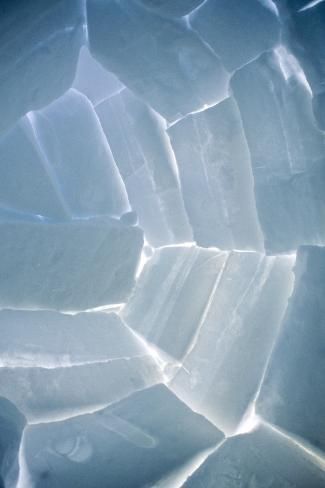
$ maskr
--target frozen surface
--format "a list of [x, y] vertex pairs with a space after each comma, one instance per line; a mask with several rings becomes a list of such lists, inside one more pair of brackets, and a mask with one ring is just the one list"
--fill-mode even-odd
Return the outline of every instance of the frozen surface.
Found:
[[277, 18], [271, 10], [265, 7], [260, 0], [239, 1], [237, 0], [206, 0], [200, 8], [196, 10], [190, 20], [192, 26], [198, 33], [213, 49], [220, 58], [222, 62], [230, 73], [251, 61], [265, 51], [270, 49], [276, 45], [279, 39], [279, 23]]
[[5, 308], [49, 309], [66, 310], [83, 310], [113, 303], [121, 303], [126, 299], [132, 288], [136, 269], [143, 242], [142, 231], [138, 228], [124, 225], [117, 220], [109, 219], [93, 219], [89, 220], [75, 220], [69, 223], [54, 223], [19, 221], [0, 221], [0, 305]]
[[60, 188], [70, 213], [74, 217], [84, 217], [100, 215], [119, 216], [129, 209], [126, 191], [97, 116], [89, 100], [83, 95], [73, 89], [67, 92], [57, 100], [40, 111], [34, 113], [31, 118], [35, 128], [37, 138], [52, 177]]
[[22, 435], [26, 422], [24, 417], [14, 404], [13, 404], [5, 398], [0, 397], [0, 429], [1, 433], [0, 442], [0, 484], [1, 488], [12, 488], [15, 486], [18, 476], [19, 467], [18, 462], [18, 452]]
[[180, 17], [185, 15], [189, 13], [202, 4], [204, 0], [140, 0], [132, 0], [137, 4], [146, 8], [157, 14], [164, 16], [171, 17]]
[[183, 119], [169, 128], [168, 132], [177, 161], [186, 208], [195, 239], [198, 244], [204, 246], [214, 246], [224, 249], [244, 249], [263, 250], [263, 240], [256, 212], [250, 156], [236, 104], [231, 97], [215, 106], [199, 113], [194, 114]]
[[304, 439], [316, 447], [325, 450], [325, 429], [324, 425], [325, 393], [324, 376], [325, 372], [324, 353], [325, 336], [324, 323], [325, 305], [324, 301], [325, 279], [325, 249], [318, 247], [301, 247], [298, 252], [295, 273], [295, 288], [284, 321], [281, 333], [265, 378], [257, 404], [257, 412], [271, 422]]
[[[325, 217], [325, 198], [324, 187], [325, 183], [324, 134], [316, 128], [311, 109], [311, 97], [306, 87], [293, 75], [286, 79], [275, 57], [270, 55], [265, 55], [236, 72], [231, 81], [232, 90], [239, 107], [244, 130], [250, 151], [253, 171], [257, 210], [265, 240], [265, 248], [272, 253], [294, 250], [301, 244], [319, 244], [325, 241], [324, 227], [322, 223]], [[254, 91], [254, 98], [249, 96]]]
[[26, 431], [25, 455], [34, 488], [62, 488], [76, 486], [80, 488], [101, 487], [104, 479], [106, 488], [130, 487], [139, 488], [153, 485], [172, 470], [181, 465], [201, 450], [218, 444], [222, 439], [222, 434], [206, 420], [193, 412], [163, 385], [158, 385], [134, 394], [130, 397], [110, 407], [90, 415], [85, 415], [61, 422], [29, 426]]
[[227, 439], [199, 468], [194, 474], [183, 486], [187, 488], [217, 488], [251, 487], [262, 488], [322, 488], [325, 483], [325, 475], [320, 465], [313, 457], [267, 426], [262, 425], [255, 432]]
[[111, 0], [92, 0], [87, 2], [87, 11], [90, 51], [103, 66], [117, 75], [120, 80], [136, 94], [150, 104], [153, 108], [167, 119], [172, 121], [201, 108], [205, 105], [222, 100], [227, 92], [227, 73], [216, 56], [187, 25], [184, 20], [176, 21], [163, 18], [155, 15], [132, 2]]
[[100, 65], [91, 55], [87, 47], [88, 46], [83, 46], [80, 51], [80, 52], [76, 74], [73, 84], [73, 88], [85, 94], [94, 105], [115, 94], [123, 89], [123, 84], [117, 79], [115, 75], [109, 72]]
[[49, 367], [69, 366], [78, 364], [141, 356], [147, 353], [142, 342], [133, 334], [115, 313], [88, 312], [70, 315], [53, 311], [33, 311], [1, 310], [0, 315], [0, 325], [1, 337], [0, 350], [1, 366], [24, 367], [30, 366]]
[[83, 38], [83, 31], [84, 15], [81, 2], [77, 0], [45, 0], [15, 0], [15, 1], [1, 1], [0, 36], [0, 63], [1, 67], [0, 82], [0, 97], [1, 109], [0, 132], [4, 131], [12, 125], [23, 115], [32, 110], [41, 108], [62, 94], [71, 86], [75, 73], [79, 51]]
[[85, 412], [94, 410], [115, 402], [137, 390], [153, 385], [162, 381], [162, 373], [152, 357], [148, 356], [116, 359], [82, 365], [62, 367], [47, 368], [34, 366], [28, 367], [0, 367], [0, 394], [14, 402], [26, 416], [29, 422], [53, 421]]
[[97, 105], [96, 110], [106, 135], [115, 160], [124, 181], [132, 208], [137, 212], [139, 219], [139, 225], [143, 228], [147, 241], [156, 247], [172, 243], [192, 241], [192, 233], [188, 223], [177, 175], [176, 163], [163, 122], [159, 116], [144, 103], [135, 97], [129, 90], [125, 89], [120, 93]]

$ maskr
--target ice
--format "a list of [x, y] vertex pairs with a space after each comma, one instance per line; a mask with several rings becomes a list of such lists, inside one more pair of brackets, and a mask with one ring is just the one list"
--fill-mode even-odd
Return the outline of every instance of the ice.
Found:
[[119, 173], [97, 116], [87, 97], [72, 89], [57, 100], [40, 111], [34, 113], [32, 119], [39, 143], [62, 192], [72, 217], [84, 217], [96, 215], [104, 215], [119, 216], [129, 210], [129, 206], [125, 188]]
[[72, 315], [49, 311], [32, 311], [0, 310], [0, 329], [1, 333], [0, 354], [0, 366], [23, 367], [31, 366], [48, 367], [69, 366], [78, 364], [104, 361], [110, 359], [119, 359], [145, 355], [146, 353], [142, 344], [139, 340], [127, 327], [115, 313], [93, 312], [88, 312]]
[[17, 482], [19, 468], [18, 463], [18, 453], [22, 435], [26, 422], [24, 417], [14, 404], [13, 404], [5, 398], [0, 397], [0, 430], [1, 434], [0, 441], [0, 484], [1, 488], [13, 488]]
[[318, 462], [311, 456], [284, 437], [272, 430], [269, 426], [261, 425], [255, 432], [227, 439], [199, 468], [184, 484], [184, 488], [196, 488], [200, 487], [209, 488], [232, 488], [236, 487], [265, 488], [322, 488], [325, 483], [325, 474]]
[[117, 79], [115, 75], [104, 69], [91, 55], [87, 46], [83, 46], [80, 51], [75, 79], [74, 78], [73, 86], [77, 91], [81, 92], [87, 96], [91, 102], [95, 105], [101, 102], [105, 99], [117, 93], [123, 89], [123, 84]]
[[[318, 244], [325, 241], [324, 227], [322, 223], [325, 217], [325, 195], [323, 190], [325, 182], [324, 134], [316, 129], [312, 113], [310, 91], [294, 76], [286, 77], [281, 70], [277, 56], [265, 55], [235, 73], [231, 81], [231, 86], [240, 111], [241, 117], [251, 156], [258, 215], [265, 238], [266, 251], [273, 253], [295, 250], [300, 244]], [[254, 97], [249, 97], [253, 91]]]
[[[225, 261], [226, 254], [218, 251], [198, 248], [194, 246], [188, 247], [178, 246], [180, 247], [167, 247], [156, 251], [151, 259], [145, 266], [139, 278], [131, 296], [121, 313], [123, 318], [129, 326], [141, 334], [150, 342], [174, 358], [181, 360], [185, 353], [191, 340], [195, 333], [219, 272]], [[194, 301], [191, 297], [195, 297]]]
[[141, 0], [135, 0], [135, 2], [159, 15], [170, 17], [181, 17], [191, 12], [201, 4], [205, 1], [203, 0]]
[[176, 156], [186, 208], [193, 231], [194, 237], [199, 246], [214, 246], [224, 249], [244, 249], [263, 250], [263, 240], [256, 212], [250, 156], [236, 104], [231, 97], [219, 104], [202, 112], [194, 114], [183, 119], [169, 128], [168, 132]]
[[137, 212], [140, 225], [144, 230], [147, 241], [156, 247], [172, 243], [192, 241], [192, 234], [186, 215], [178, 178], [175, 160], [163, 122], [159, 116], [145, 104], [134, 96], [128, 89], [97, 105], [96, 109], [114, 157], [124, 181], [132, 208]]
[[323, 418], [325, 407], [325, 393], [324, 376], [325, 372], [324, 353], [325, 340], [323, 323], [325, 310], [324, 298], [325, 278], [325, 248], [306, 246], [298, 250], [295, 272], [295, 288], [284, 321], [281, 334], [279, 338], [263, 383], [257, 405], [257, 411], [264, 418], [295, 435], [299, 436], [318, 448], [325, 450], [325, 429]]
[[127, 324], [142, 335], [150, 342], [173, 358], [178, 360], [178, 369], [165, 372], [173, 375], [170, 385], [174, 392], [190, 406], [229, 433], [235, 429], [257, 390], [276, 337], [292, 288], [292, 269], [294, 256], [266, 257], [259, 253], [227, 252], [191, 247], [171, 247], [158, 250], [146, 265], [128, 302], [121, 313]]
[[69, 218], [69, 212], [59, 186], [51, 176], [49, 167], [35, 135], [29, 117], [23, 117], [13, 128], [0, 138], [0, 164], [1, 170], [0, 193], [0, 205], [5, 208], [21, 213], [42, 215], [50, 218], [65, 219]]
[[7, 221], [0, 221], [0, 304], [2, 308], [74, 310], [82, 310], [125, 301], [133, 286], [135, 273], [143, 242], [142, 232], [139, 228], [127, 226], [114, 219], [105, 219], [76, 220], [66, 223], [32, 222], [23, 220]]
[[149, 11], [125, 0], [93, 0], [87, 2], [87, 11], [90, 52], [105, 68], [114, 73], [130, 89], [164, 117], [170, 121], [175, 120], [208, 104], [215, 103], [225, 98], [227, 92], [228, 76], [217, 57], [199, 38], [195, 33], [188, 28], [185, 20], [174, 21], [154, 15]]
[[274, 12], [267, 8], [258, 0], [241, 1], [235, 0], [207, 0], [190, 18], [191, 25], [198, 33], [213, 49], [220, 58], [222, 62], [230, 73], [251, 61], [262, 53], [273, 48], [278, 43], [279, 37], [279, 22]]
[[71, 86], [74, 77], [79, 50], [83, 39], [83, 30], [84, 16], [81, 2], [77, 0], [46, 0], [18, 0], [14, 1], [1, 2], [0, 37], [0, 57], [1, 73], [0, 78], [1, 108], [0, 133], [12, 125], [23, 115], [30, 111], [44, 106], [62, 94]]
[[86, 364], [49, 368], [33, 366], [27, 367], [0, 367], [0, 393], [17, 405], [27, 418], [29, 422], [44, 422], [58, 420], [83, 413], [96, 410], [130, 395], [134, 392], [162, 381], [163, 375], [155, 360], [148, 354], [141, 357], [119, 358]]
[[160, 479], [202, 450], [217, 444], [222, 440], [222, 434], [206, 420], [193, 412], [162, 384], [136, 393], [124, 400], [103, 410], [90, 415], [85, 415], [61, 422], [28, 426], [25, 436], [25, 456], [34, 488], [58, 487], [62, 488], [76, 486], [80, 488], [101, 487], [104, 481], [107, 488], [154, 486]]

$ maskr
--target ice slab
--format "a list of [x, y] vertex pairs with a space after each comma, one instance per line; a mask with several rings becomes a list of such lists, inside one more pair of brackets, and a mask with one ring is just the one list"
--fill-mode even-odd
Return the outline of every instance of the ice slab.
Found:
[[260, 0], [251, 0], [247, 2], [243, 2], [236, 0], [208, 0], [199, 8], [198, 8], [190, 18], [191, 25], [198, 33], [213, 49], [220, 58], [222, 62], [230, 73], [251, 61], [262, 53], [273, 48], [277, 43], [279, 39], [279, 22], [274, 12], [264, 6]]
[[145, 388], [162, 381], [162, 372], [153, 358], [147, 354], [146, 356], [129, 358], [113, 359], [105, 361], [65, 367], [44, 368], [35, 366], [27, 367], [0, 367], [0, 394], [12, 401], [24, 414], [29, 422], [47, 422], [78, 415], [104, 407], [130, 395], [135, 391]]
[[145, 355], [147, 352], [141, 342], [127, 327], [115, 313], [88, 312], [71, 315], [48, 311], [32, 311], [0, 310], [0, 332], [1, 336], [0, 351], [0, 366], [23, 367], [31, 366], [48, 367], [68, 366], [85, 363], [89, 363], [114, 359], [128, 358]]
[[169, 128], [168, 132], [177, 161], [185, 204], [195, 239], [198, 245], [207, 246], [215, 246], [222, 249], [244, 249], [263, 250], [263, 238], [257, 216], [254, 195], [253, 180], [249, 152], [243, 130], [237, 106], [231, 97], [219, 104], [202, 112], [187, 116]]
[[86, 95], [91, 102], [95, 105], [123, 89], [123, 85], [114, 74], [103, 68], [101, 64], [96, 61], [91, 55], [87, 46], [83, 46], [80, 51], [75, 79], [74, 78], [73, 86], [76, 90]]
[[149, 341], [174, 358], [181, 360], [195, 334], [219, 272], [225, 262], [226, 254], [218, 251], [192, 247], [168, 247], [157, 250], [145, 266], [139, 278], [131, 296], [120, 314], [129, 326], [141, 334]]
[[1, 488], [13, 488], [16, 484], [19, 470], [18, 459], [18, 453], [22, 435], [26, 422], [26, 420], [17, 407], [6, 398], [0, 397], [0, 430], [1, 434], [0, 439], [0, 484]]
[[293, 75], [287, 79], [281, 70], [277, 59], [272, 55], [265, 55], [237, 71], [231, 81], [231, 86], [239, 108], [251, 156], [258, 215], [265, 238], [265, 247], [268, 252], [273, 253], [294, 250], [301, 244], [318, 244], [324, 242], [325, 237], [323, 222], [325, 217], [325, 195], [323, 190], [325, 181], [324, 134], [317, 130], [312, 114], [310, 91]]
[[287, 439], [275, 432], [268, 426], [262, 425], [255, 432], [227, 439], [199, 468], [184, 484], [184, 488], [196, 488], [200, 487], [209, 488], [232, 488], [236, 487], [273, 488], [323, 488], [325, 481], [325, 473], [313, 457]]
[[325, 338], [323, 325], [325, 314], [324, 294], [325, 284], [325, 248], [307, 246], [298, 249], [295, 271], [295, 285], [279, 338], [263, 383], [257, 405], [257, 412], [267, 420], [294, 434], [303, 438], [318, 448], [325, 450], [325, 429], [323, 418], [325, 407], [325, 393], [324, 376], [325, 372], [324, 353]]
[[143, 228], [147, 241], [155, 247], [172, 243], [192, 241], [192, 233], [188, 223], [179, 183], [174, 155], [161, 118], [144, 103], [135, 97], [129, 90], [125, 90], [96, 106], [96, 110], [106, 135], [115, 160], [124, 181], [132, 208], [136, 211], [139, 218], [139, 225]]
[[135, 2], [144, 7], [159, 15], [170, 17], [181, 17], [189, 13], [202, 4], [204, 0], [141, 0], [135, 0]]
[[5, 208], [18, 213], [40, 215], [56, 219], [65, 219], [69, 218], [69, 212], [59, 186], [51, 174], [51, 170], [39, 144], [29, 117], [25, 116], [0, 138], [0, 166], [1, 170], [0, 193], [0, 205]]
[[0, 222], [0, 304], [1, 308], [49, 309], [77, 311], [125, 301], [133, 286], [135, 273], [143, 243], [143, 234], [139, 228], [127, 226], [114, 219], [105, 219], [75, 220], [67, 223], [39, 223], [20, 220]]
[[129, 210], [127, 194], [96, 113], [87, 97], [72, 89], [57, 100], [40, 111], [33, 112], [32, 119], [38, 141], [51, 172], [63, 194], [72, 217], [84, 217], [100, 215], [119, 216]]
[[80, 46], [83, 40], [83, 29], [84, 17], [82, 3], [78, 0], [49, 0], [45, 2], [41, 0], [18, 0], [1, 3], [0, 36], [0, 57], [1, 73], [0, 78], [1, 110], [0, 133], [12, 125], [23, 115], [30, 111], [44, 106], [64, 93], [72, 84], [75, 72]]
[[[170, 384], [171, 389], [192, 408], [201, 413], [227, 433], [234, 432], [257, 391], [278, 332], [292, 288], [293, 275], [291, 271], [293, 264], [293, 257], [268, 257], [255, 253], [233, 253], [225, 253], [224, 265], [219, 271], [214, 288], [207, 298], [206, 306], [198, 327], [197, 333], [183, 358], [179, 369]], [[171, 334], [170, 341], [175, 340]]]
[[116, 74], [122, 83], [147, 102], [166, 119], [172, 121], [201, 108], [206, 104], [215, 103], [225, 98], [227, 91], [228, 75], [215, 55], [186, 24], [185, 20], [175, 21], [158, 16], [126, 0], [93, 0], [87, 2], [87, 12], [90, 52], [104, 67]]
[[162, 384], [136, 393], [119, 403], [91, 415], [85, 415], [61, 422], [30, 426], [26, 429], [25, 440], [25, 457], [34, 488], [62, 488], [74, 486], [81, 488], [97, 487], [116, 488], [153, 486], [158, 480], [199, 452], [220, 442], [223, 435], [206, 420], [193, 412]]

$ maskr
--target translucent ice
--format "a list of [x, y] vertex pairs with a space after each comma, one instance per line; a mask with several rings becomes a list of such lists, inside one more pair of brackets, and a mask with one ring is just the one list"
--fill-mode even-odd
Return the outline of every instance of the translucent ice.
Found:
[[168, 131], [177, 161], [185, 204], [196, 242], [203, 246], [214, 246], [224, 249], [250, 249], [259, 250], [263, 249], [263, 240], [256, 212], [254, 197], [253, 180], [250, 161], [250, 156], [236, 104], [231, 97], [219, 104], [202, 112], [188, 116], [170, 127]]
[[137, 212], [140, 225], [144, 230], [147, 241], [155, 246], [159, 246], [172, 243], [192, 241], [192, 234], [186, 216], [173, 153], [162, 120], [145, 104], [125, 89], [120, 93], [97, 105], [96, 110], [106, 135], [114, 157], [124, 181], [132, 208]]
[[228, 439], [205, 461], [188, 481], [184, 484], [184, 488], [196, 488], [200, 487], [209, 488], [232, 488], [236, 487], [265, 488], [323, 488], [325, 481], [325, 476], [321, 466], [312, 456], [267, 426], [263, 425], [254, 432]]
[[140, 228], [124, 225], [117, 220], [106, 219], [75, 220], [65, 223], [31, 222], [24, 220], [0, 221], [0, 305], [4, 308], [20, 308], [35, 309], [42, 308], [62, 310], [83, 310], [113, 303], [121, 303], [126, 299], [132, 288], [136, 269], [143, 243], [143, 236]]
[[32, 110], [40, 108], [64, 93], [72, 84], [75, 72], [79, 51], [83, 38], [83, 30], [84, 16], [81, 2], [77, 0], [45, 0], [17, 0], [1, 2], [0, 37], [0, 63], [1, 67], [0, 84], [1, 115], [0, 124], [0, 132], [10, 127], [23, 115]]
[[22, 435], [26, 422], [24, 417], [14, 404], [13, 404], [5, 398], [0, 397], [0, 478], [0, 484], [1, 488], [13, 488], [16, 484], [19, 466], [18, 465], [18, 453]]
[[218, 58], [214, 54], [187, 25], [184, 20], [174, 21], [156, 15], [132, 2], [125, 0], [92, 0], [87, 2], [87, 11], [90, 51], [103, 66], [117, 75], [119, 79], [135, 93], [146, 101], [158, 112], [169, 120], [177, 119], [208, 104], [222, 100], [227, 92], [228, 77]]
[[48, 367], [69, 366], [78, 364], [133, 357], [145, 355], [147, 352], [141, 342], [127, 327], [115, 313], [88, 312], [72, 315], [49, 311], [34, 311], [0, 310], [0, 319], [1, 340], [0, 347], [0, 366], [25, 367], [29, 366]]
[[284, 321], [281, 332], [262, 386], [259, 398], [257, 402], [257, 412], [269, 421], [304, 439], [318, 448], [325, 450], [325, 428], [323, 419], [325, 408], [325, 392], [324, 377], [325, 371], [324, 354], [325, 334], [323, 323], [325, 312], [324, 296], [325, 284], [325, 248], [315, 247], [303, 247], [298, 250], [295, 272], [295, 288]]
[[179, 17], [183, 16], [187, 14], [202, 4], [204, 0], [141, 0], [133, 0], [137, 3], [157, 14], [169, 17]]
[[61, 422], [29, 426], [26, 431], [25, 455], [34, 488], [70, 488], [75, 485], [79, 488], [100, 487], [104, 484], [106, 488], [116, 488], [152, 486], [163, 477], [202, 450], [217, 444], [222, 440], [222, 434], [206, 420], [193, 412], [163, 385], [159, 385], [134, 394], [121, 402], [90, 415], [85, 415]]

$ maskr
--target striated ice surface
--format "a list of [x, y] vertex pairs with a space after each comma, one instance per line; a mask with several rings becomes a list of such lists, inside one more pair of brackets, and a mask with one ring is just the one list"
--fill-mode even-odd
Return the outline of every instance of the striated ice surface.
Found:
[[208, 104], [220, 101], [226, 96], [228, 75], [216, 56], [187, 25], [184, 20], [176, 21], [157, 16], [133, 2], [122, 0], [93, 0], [87, 2], [87, 11], [90, 51], [104, 67], [115, 74], [125, 85], [167, 119], [173, 121]]
[[124, 301], [132, 289], [136, 269], [143, 242], [142, 231], [138, 228], [125, 225], [117, 220], [108, 219], [75, 220], [69, 223], [30, 222], [22, 220], [0, 221], [0, 306], [6, 308], [77, 310], [82, 310]]
[[323, 488], [325, 481], [325, 476], [321, 465], [312, 456], [266, 425], [261, 425], [257, 430], [251, 433], [234, 437], [228, 439], [212, 454], [206, 460], [195, 473], [183, 486], [187, 488], [195, 488], [199, 487], [212, 488], [256, 487], [261, 488]]
[[0, 488], [325, 488], [324, 289], [325, 271], [325, 0], [0, 0]]
[[[195, 248], [170, 247], [157, 251], [139, 278], [137, 285], [122, 313], [126, 322], [150, 341], [180, 363], [170, 383], [172, 390], [189, 405], [207, 417], [227, 432], [234, 430], [254, 397], [271, 351], [292, 289], [292, 267], [295, 260], [291, 257], [266, 257], [259, 253], [225, 252]], [[188, 296], [196, 296], [189, 304]]]
[[20, 411], [6, 398], [0, 396], [0, 429], [1, 433], [0, 442], [0, 486], [6, 488], [10, 488], [15, 486], [18, 478], [19, 467], [18, 460], [18, 452], [26, 420]]
[[139, 224], [144, 230], [147, 241], [154, 246], [159, 246], [173, 243], [191, 241], [192, 233], [187, 218], [178, 178], [176, 163], [162, 119], [144, 103], [135, 97], [129, 90], [125, 89], [118, 94], [109, 98], [96, 106], [96, 110], [106, 135], [115, 160], [124, 181], [132, 208], [136, 211], [139, 218]]
[[[298, 436], [320, 449], [325, 450], [325, 431], [323, 419], [325, 405], [324, 376], [325, 372], [324, 355], [324, 331], [323, 322], [325, 309], [324, 298], [325, 276], [325, 249], [320, 247], [302, 247], [298, 250], [295, 271], [295, 286], [284, 321], [280, 336], [270, 362], [257, 403], [257, 411], [264, 418], [293, 434]], [[308, 398], [308, 409], [305, 402]]]
[[202, 112], [191, 115], [183, 119], [169, 128], [168, 132], [177, 161], [186, 209], [196, 242], [203, 246], [215, 246], [222, 249], [244, 249], [263, 250], [263, 239], [256, 211], [254, 196], [253, 181], [250, 160], [250, 155], [236, 104], [231, 97], [224, 101]]
[[270, 9], [266, 8], [260, 0], [239, 1], [237, 0], [206, 0], [200, 8], [198, 8], [190, 18], [190, 22], [193, 28], [212, 48], [219, 57], [228, 71], [232, 72], [251, 61], [265, 51], [273, 48], [278, 43], [280, 30], [278, 20], [275, 14]]
[[112, 406], [94, 413], [59, 422], [30, 426], [26, 429], [25, 456], [33, 486], [45, 488], [50, 487], [61, 488], [75, 486], [82, 488], [106, 486], [107, 488], [152, 486], [177, 466], [184, 463], [199, 451], [218, 444], [222, 439], [222, 435], [215, 427], [202, 417], [193, 412], [163, 385], [159, 385], [140, 391]]
[[0, 82], [1, 117], [0, 124], [0, 133], [10, 127], [23, 115], [32, 110], [41, 108], [65, 92], [71, 85], [73, 81], [80, 47], [83, 40], [83, 31], [84, 15], [82, 4], [79, 0], [45, 0], [15, 0], [15, 1], [1, 1], [0, 32], [0, 63], [1, 67]]
[[[237, 71], [231, 81], [231, 87], [239, 108], [246, 138], [251, 156], [257, 210], [265, 241], [265, 249], [270, 253], [292, 251], [302, 244], [319, 244], [325, 241], [323, 221], [325, 216], [325, 195], [323, 190], [325, 182], [324, 134], [316, 128], [311, 109], [311, 98], [307, 89], [293, 76], [286, 79], [273, 56], [265, 55]], [[254, 98], [248, 98], [253, 90]]]

